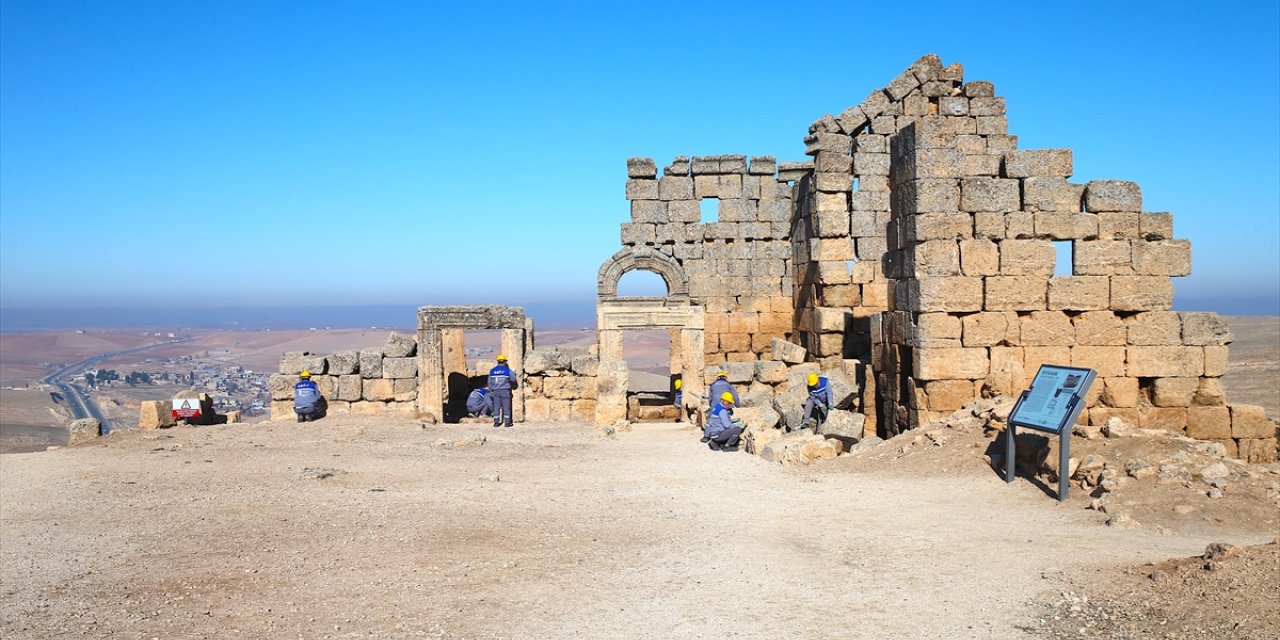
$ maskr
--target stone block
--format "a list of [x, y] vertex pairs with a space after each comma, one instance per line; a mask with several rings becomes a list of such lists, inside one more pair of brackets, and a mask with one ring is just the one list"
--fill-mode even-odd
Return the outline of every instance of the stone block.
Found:
[[171, 403], [158, 401], [141, 401], [138, 426], [139, 430], [151, 430], [173, 426], [175, 422], [173, 417]]
[[657, 225], [649, 223], [624, 223], [620, 225], [620, 240], [623, 245], [637, 246], [640, 245], [652, 245], [656, 243], [656, 233]]
[[1140, 187], [1135, 182], [1115, 180], [1097, 180], [1089, 182], [1086, 186], [1084, 198], [1085, 210], [1089, 212], [1109, 212], [1113, 211], [1130, 212], [1140, 212], [1142, 208], [1142, 199]]
[[1099, 377], [1111, 378], [1117, 376], [1122, 376], [1126, 375], [1125, 364], [1126, 352], [1124, 348], [1115, 346], [1083, 346], [1077, 345], [1071, 347], [1071, 366], [1090, 368], [1096, 370]]
[[393, 386], [393, 401], [400, 403], [416, 403], [417, 395], [417, 380], [414, 378], [396, 379], [392, 380]]
[[1165, 276], [1186, 276], [1191, 274], [1191, 261], [1190, 242], [1186, 240], [1147, 241], [1135, 238], [1132, 242], [1133, 256], [1133, 272], [1138, 275]]
[[[945, 346], [958, 347], [962, 334], [962, 322], [960, 317], [947, 313], [933, 312], [931, 313], [921, 313], [916, 316], [909, 329], [912, 335], [907, 337], [907, 341], [923, 347], [936, 346]], [[905, 317], [909, 315], [904, 313], [895, 313], [894, 318]], [[965, 320], [974, 316], [966, 315]]]
[[986, 177], [995, 178], [999, 177], [999, 170], [1002, 156], [992, 153], [965, 154], [965, 174], [972, 177]]
[[1038, 212], [1033, 215], [1034, 232], [1037, 237], [1053, 240], [1077, 240], [1096, 237], [1098, 228], [1096, 214], [1053, 212]]
[[[1034, 212], [1057, 212], [1078, 214], [1081, 210], [1085, 186], [1071, 183], [1064, 178], [1040, 177], [1030, 177], [1023, 180], [1023, 203], [1026, 210]], [[1096, 218], [1094, 218], [1093, 227], [1097, 231]]]
[[[1043, 150], [1016, 150], [1010, 151], [1005, 155], [1004, 168], [1005, 175], [1010, 178], [1022, 178], [1041, 177], [1064, 178], [1070, 177], [1073, 171], [1072, 162], [1072, 153], [1070, 149], [1045, 149]], [[1054, 209], [1061, 211], [1070, 209]]]
[[1137, 311], [1168, 310], [1172, 306], [1173, 286], [1170, 278], [1157, 276], [1112, 276], [1111, 281], [1111, 308], [1118, 312]]
[[690, 159], [686, 156], [676, 156], [670, 165], [666, 166], [663, 171], [664, 175], [683, 176], [690, 175], [691, 165]]
[[980, 135], [995, 136], [1000, 136], [1008, 134], [1008, 124], [1006, 116], [981, 116], [975, 118], [976, 122], [976, 133]]
[[653, 179], [627, 179], [625, 187], [626, 200], [658, 200], [659, 196], [658, 181]]
[[1046, 364], [1055, 365], [1060, 365], [1071, 362], [1071, 347], [1065, 346], [1027, 346], [1023, 348], [1024, 360], [1024, 369], [1029, 383], [1033, 379], [1041, 366]]
[[1090, 241], [1074, 241], [1073, 246], [1073, 275], [1131, 275], [1133, 271], [1132, 250], [1130, 242], [1126, 240], [1094, 240]]
[[1101, 212], [1096, 214], [1098, 225], [1098, 237], [1102, 239], [1132, 240], [1137, 238], [1139, 227], [1139, 212]]
[[320, 355], [304, 353], [300, 361], [303, 370], [307, 370], [314, 375], [323, 375], [327, 373], [328, 369], [328, 361], [327, 357]]
[[827, 438], [839, 440], [843, 446], [841, 450], [847, 450], [849, 446], [857, 443], [862, 439], [865, 428], [866, 416], [863, 414], [841, 409], [836, 409], [831, 411], [824, 422], [818, 426], [816, 430], [817, 434]]
[[364, 379], [362, 389], [361, 398], [367, 401], [386, 402], [394, 399], [394, 386], [391, 379], [383, 378], [376, 379]]
[[390, 332], [382, 350], [382, 355], [389, 358], [405, 358], [415, 356], [417, 344], [414, 337], [394, 332]]
[[1139, 238], [1150, 241], [1173, 240], [1173, 226], [1172, 215], [1167, 212], [1143, 212], [1138, 215], [1139, 223]]
[[1048, 309], [1055, 310], [1085, 311], [1107, 309], [1110, 302], [1109, 288], [1110, 282], [1106, 276], [1058, 276], [1049, 278], [1048, 293]]
[[1000, 272], [1000, 254], [997, 244], [988, 238], [976, 238], [959, 240], [960, 262], [960, 271], [964, 276], [973, 277], [994, 275]]
[[362, 378], [378, 378], [382, 377], [382, 364], [383, 350], [379, 348], [367, 348], [359, 350], [359, 371]]
[[1043, 310], [1047, 308], [1047, 279], [1037, 276], [993, 276], [985, 279], [985, 299], [982, 309], [989, 311], [1026, 311]]
[[1138, 426], [1145, 429], [1160, 429], [1172, 433], [1182, 435], [1186, 434], [1187, 413], [1185, 408], [1175, 407], [1141, 407], [1139, 411], [1139, 421]]
[[1221, 378], [1205, 378], [1203, 377], [1198, 380], [1198, 385], [1192, 400], [1192, 404], [1199, 406], [1226, 406], [1226, 402], [1225, 393], [1223, 389]]
[[1007, 239], [999, 243], [1000, 263], [1000, 274], [1005, 275], [1029, 275], [1052, 276], [1055, 269], [1056, 253], [1053, 243], [1047, 240], [1029, 240]]
[[309, 352], [299, 351], [284, 352], [281, 357], [279, 368], [279, 373], [287, 375], [298, 375], [304, 368], [302, 362], [302, 358], [306, 355], [310, 355]]
[[1265, 409], [1260, 406], [1240, 404], [1234, 404], [1229, 406], [1231, 422], [1231, 438], [1264, 438], [1273, 437], [1276, 432], [1276, 425], [1266, 418]]
[[804, 465], [820, 459], [828, 459], [836, 457], [842, 449], [839, 443], [815, 434], [806, 432], [783, 435], [764, 446], [760, 456], [765, 461], [789, 465]]
[[658, 200], [636, 200], [631, 202], [630, 209], [632, 222], [639, 223], [662, 224], [668, 222], [666, 203]]
[[1181, 335], [1182, 343], [1187, 345], [1224, 346], [1234, 341], [1234, 336], [1226, 322], [1221, 316], [1211, 312], [1183, 312], [1178, 314], [1181, 321]]
[[[1126, 377], [1109, 377], [1102, 380], [1103, 384], [1102, 402], [1108, 406], [1115, 407], [1136, 407], [1140, 398], [1139, 383], [1138, 378]], [[1185, 412], [1182, 422], [1185, 426]]]
[[296, 375], [274, 374], [268, 377], [267, 386], [273, 400], [293, 400], [293, 388], [300, 378]]
[[987, 348], [939, 348], [937, 349], [917, 349], [912, 352], [913, 368], [917, 380], [923, 381], [953, 379], [966, 379], [975, 380], [985, 378], [989, 371], [989, 360]]
[[655, 178], [657, 173], [656, 163], [652, 158], [636, 157], [627, 159], [628, 178]]
[[1020, 343], [1020, 326], [1016, 314], [1009, 312], [982, 312], [965, 315], [962, 320], [963, 324], [962, 344], [966, 347], [982, 347], [1002, 345], [1015, 345]]
[[928, 409], [936, 411], [954, 411], [958, 410], [978, 397], [977, 388], [974, 381], [949, 379], [924, 382], [923, 388], [927, 397]]
[[1195, 394], [1199, 386], [1199, 379], [1191, 377], [1167, 377], [1154, 379], [1151, 401], [1156, 407], [1186, 407], [1191, 406]]
[[1205, 365], [1204, 376], [1219, 377], [1226, 375], [1229, 364], [1229, 358], [1228, 347], [1224, 346], [1205, 346], [1204, 351]]
[[1268, 464], [1277, 461], [1277, 438], [1241, 439], [1237, 441], [1238, 447], [1237, 457], [1246, 462], [1254, 464]]
[[1128, 344], [1128, 331], [1123, 321], [1110, 311], [1102, 310], [1098, 311], [1086, 311], [1075, 316], [1072, 320], [1074, 327], [1077, 345], [1102, 346], [1123, 346]]
[[344, 401], [357, 401], [361, 399], [363, 395], [363, 385], [361, 376], [354, 374], [341, 375], [337, 377], [337, 383], [335, 392], [333, 399]]
[[775, 339], [771, 341], [770, 358], [773, 360], [780, 361], [789, 364], [796, 364], [803, 363], [807, 355], [807, 350], [803, 347], [797, 344], [780, 339]]
[[1192, 438], [1203, 440], [1229, 439], [1232, 435], [1230, 413], [1228, 407], [1189, 407], [1187, 411], [1187, 435]]
[[1126, 348], [1126, 367], [1127, 375], [1135, 377], [1198, 377], [1203, 370], [1203, 349], [1195, 347], [1171, 346], [1131, 346]]
[[961, 274], [960, 261], [960, 252], [958, 243], [952, 239], [923, 241], [907, 248], [905, 254], [909, 273], [917, 277], [928, 276], [955, 276]]
[[390, 379], [403, 378], [416, 378], [417, 374], [417, 358], [411, 357], [387, 357], [383, 359], [383, 366], [382, 377]]
[[100, 421], [91, 417], [74, 420], [69, 423], [67, 428], [69, 433], [68, 446], [74, 446], [92, 441], [102, 435], [102, 429]]
[[1098, 406], [1088, 409], [1088, 424], [1098, 426], [1107, 425], [1113, 418], [1117, 419], [1125, 426], [1137, 427], [1141, 422], [1141, 414], [1138, 408], [1120, 408]]
[[1125, 320], [1128, 344], [1144, 346], [1165, 346], [1182, 344], [1182, 319], [1179, 313], [1168, 311], [1151, 311], [1133, 315]]
[[969, 116], [969, 98], [962, 96], [941, 96], [938, 101], [938, 111], [939, 115], [948, 116]]
[[1065, 313], [1058, 311], [1033, 311], [1028, 315], [1019, 319], [1020, 323], [1020, 343], [1025, 346], [1071, 346], [1075, 344], [1074, 327], [1069, 316]]
[[960, 208], [965, 211], [976, 212], [1004, 212], [1020, 210], [1020, 186], [1017, 180], [995, 178], [979, 177], [977, 178], [966, 178], [960, 181]]
[[806, 146], [805, 151], [806, 155], [813, 155], [820, 151], [848, 154], [852, 152], [850, 136], [840, 133], [834, 133], [816, 132], [805, 137], [804, 142]]
[[359, 352], [356, 350], [345, 350], [333, 353], [327, 357], [328, 367], [327, 373], [330, 375], [347, 375], [359, 372]]
[[961, 277], [930, 277], [923, 279], [913, 279], [899, 282], [899, 291], [905, 290], [906, 295], [899, 298], [900, 309], [906, 311], [936, 311], [969, 312], [983, 310], [983, 292], [982, 279]]
[[1024, 239], [1035, 238], [1034, 224], [1035, 214], [1020, 211], [1004, 214], [1005, 220], [1005, 237], [1011, 239]]
[[1004, 98], [991, 96], [993, 97], [979, 97], [970, 99], [969, 114], [975, 117], [997, 117], [1004, 116], [1007, 111], [1006, 102]]

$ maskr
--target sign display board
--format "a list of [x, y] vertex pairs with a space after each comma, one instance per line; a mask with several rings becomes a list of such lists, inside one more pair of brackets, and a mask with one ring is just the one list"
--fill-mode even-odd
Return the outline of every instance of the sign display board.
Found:
[[1011, 412], [1006, 430], [1006, 482], [1013, 482], [1016, 464], [1016, 428], [1023, 427], [1056, 434], [1060, 437], [1058, 474], [1059, 478], [1058, 499], [1064, 502], [1068, 496], [1069, 445], [1073, 425], [1085, 406], [1085, 397], [1096, 375], [1092, 369], [1045, 364], [1041, 366], [1029, 389], [1024, 390]]
[[183, 419], [197, 418], [201, 417], [200, 402], [198, 398], [186, 398], [184, 399], [174, 399], [172, 402], [172, 413], [173, 417]]

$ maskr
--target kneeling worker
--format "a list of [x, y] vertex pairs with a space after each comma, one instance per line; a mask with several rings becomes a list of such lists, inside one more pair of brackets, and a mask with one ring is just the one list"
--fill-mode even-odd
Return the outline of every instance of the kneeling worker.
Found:
[[307, 370], [303, 370], [300, 375], [300, 380], [294, 385], [294, 408], [298, 422], [312, 421], [318, 418], [320, 413], [320, 395], [317, 384], [311, 380], [311, 373]]
[[741, 421], [733, 418], [733, 411], [734, 399], [732, 394], [725, 392], [719, 397], [719, 410], [712, 413], [704, 433], [703, 441], [707, 442], [710, 449], [718, 451], [736, 451], [743, 430]]
[[493, 416], [493, 401], [488, 389], [485, 387], [481, 387], [472, 391], [469, 395], [466, 402], [466, 409], [471, 417], [487, 416]]
[[807, 377], [808, 397], [805, 403], [803, 417], [802, 428], [812, 428], [821, 425], [827, 417], [834, 402], [833, 393], [828, 379], [811, 372]]

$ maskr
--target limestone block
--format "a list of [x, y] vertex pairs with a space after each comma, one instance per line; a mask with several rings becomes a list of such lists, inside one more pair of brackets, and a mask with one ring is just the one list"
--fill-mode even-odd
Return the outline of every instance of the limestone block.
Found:
[[569, 416], [569, 420], [586, 423], [590, 423], [593, 421], [596, 409], [596, 401], [593, 399], [579, 399], [571, 402]]
[[1128, 334], [1124, 322], [1111, 311], [1086, 311], [1075, 316], [1072, 320], [1078, 345], [1104, 346], [1109, 345], [1122, 346], [1128, 344]]
[[906, 259], [910, 274], [918, 277], [927, 276], [954, 276], [960, 274], [960, 249], [958, 243], [953, 239], [922, 241], [906, 249]]
[[379, 348], [367, 348], [359, 350], [359, 371], [362, 378], [382, 378], [382, 364], [383, 350]]
[[539, 396], [526, 396], [524, 403], [525, 420], [529, 422], [549, 422], [551, 413], [550, 410], [551, 400], [547, 398]]
[[847, 173], [838, 173], [820, 172], [814, 174], [814, 186], [818, 191], [831, 192], [847, 192], [851, 190], [852, 186], [851, 176]]
[[1223, 389], [1221, 378], [1213, 378], [1201, 377], [1198, 382], [1198, 386], [1192, 400], [1192, 404], [1200, 406], [1222, 406], [1226, 405], [1225, 393]]
[[900, 309], [906, 311], [950, 311], [954, 312], [979, 311], [983, 306], [983, 292], [982, 279], [961, 277], [931, 277], [923, 279], [912, 279], [899, 283], [905, 286], [905, 298], [897, 301], [902, 305]]
[[[1127, 377], [1108, 377], [1103, 380], [1103, 388], [1102, 403], [1112, 407], [1136, 407], [1139, 400], [1139, 382], [1137, 378]], [[1185, 426], [1185, 414], [1182, 422]]]
[[68, 446], [74, 446], [92, 441], [102, 435], [101, 423], [95, 418], [83, 418], [72, 421], [67, 426], [69, 434]]
[[993, 393], [1001, 395], [1013, 396], [1027, 387], [1027, 377], [1024, 364], [1024, 349], [1020, 347], [1008, 347], [996, 346], [989, 349], [991, 357], [989, 373], [985, 380], [984, 386]]
[[1192, 438], [1203, 440], [1232, 438], [1232, 426], [1228, 407], [1198, 407], [1194, 406], [1187, 409], [1187, 435]]
[[852, 445], [861, 441], [865, 429], [866, 415], [842, 409], [835, 409], [829, 414], [824, 422], [817, 427], [817, 434], [830, 439], [837, 439], [842, 445], [842, 450], [846, 450]]
[[1131, 346], [1126, 348], [1126, 367], [1127, 375], [1135, 377], [1198, 377], [1203, 370], [1203, 349], [1195, 347], [1173, 346]]
[[363, 394], [363, 386], [361, 376], [353, 374], [342, 375], [337, 377], [337, 381], [336, 391], [333, 398], [342, 401], [356, 401], [361, 399]]
[[691, 165], [689, 157], [685, 156], [676, 156], [670, 165], [666, 166], [663, 171], [664, 175], [685, 176], [690, 174]]
[[798, 364], [804, 362], [807, 355], [807, 350], [803, 347], [797, 344], [781, 339], [775, 339], [771, 341], [770, 357], [772, 360], [779, 361], [789, 364]]
[[896, 210], [907, 215], [923, 213], [954, 213], [959, 211], [960, 201], [960, 182], [953, 178], [940, 178], [936, 179], [917, 179], [905, 183], [900, 190], [901, 194], [895, 192], [894, 197], [901, 197]]
[[1160, 429], [1183, 436], [1186, 432], [1187, 413], [1185, 408], [1175, 407], [1141, 407], [1139, 411], [1139, 421], [1138, 426], [1145, 429]]
[[761, 430], [774, 430], [778, 425], [781, 416], [768, 404], [763, 405], [738, 407], [734, 409], [733, 417], [742, 421], [744, 429]]
[[[885, 308], [887, 304], [884, 297], [876, 297], [876, 294], [886, 295], [884, 286], [877, 286], [869, 285], [865, 288], [850, 284], [851, 285], [824, 286], [820, 295], [821, 303], [828, 306], [839, 306], [854, 307], [860, 305], [872, 308]], [[862, 292], [868, 292], [866, 296], [861, 295]]]
[[942, 74], [943, 70], [940, 58], [935, 54], [926, 54], [913, 63], [909, 68], [920, 82], [922, 84], [935, 80]]
[[924, 149], [916, 152], [905, 159], [903, 170], [909, 176], [913, 170], [915, 178], [962, 178], [965, 174], [965, 155], [958, 150], [950, 149]]
[[1168, 377], [1154, 379], [1151, 401], [1156, 407], [1186, 407], [1191, 406], [1193, 398], [1199, 386], [1199, 379], [1190, 377]]
[[1227, 345], [1234, 341], [1234, 336], [1224, 319], [1215, 313], [1209, 312], [1184, 312], [1179, 314], [1182, 326], [1181, 331], [1182, 343], [1188, 345]]
[[355, 350], [345, 350], [330, 354], [327, 358], [328, 367], [326, 372], [330, 375], [344, 375], [356, 373], [359, 369], [359, 353]]
[[1132, 240], [1138, 236], [1139, 226], [1139, 212], [1101, 212], [1096, 215], [1098, 223], [1098, 237], [1103, 239]]
[[949, 379], [943, 380], [926, 381], [922, 386], [927, 397], [927, 407], [931, 410], [948, 412], [958, 410], [978, 397], [974, 381], [966, 380]]
[[596, 399], [595, 379], [587, 377], [571, 376], [557, 376], [544, 379], [543, 394], [547, 397], [553, 399]]
[[173, 426], [175, 422], [172, 415], [171, 403], [156, 401], [141, 401], [140, 406], [139, 421], [138, 426], [139, 430], [152, 430], [160, 428]]
[[1020, 343], [1020, 325], [1016, 315], [1012, 312], [981, 312], [963, 316], [963, 325], [962, 344], [966, 347], [981, 347], [1001, 345], [1015, 345]]
[[388, 336], [381, 353], [388, 358], [403, 358], [415, 356], [417, 344], [414, 337], [395, 332], [391, 332]]
[[627, 245], [651, 245], [656, 243], [656, 232], [657, 226], [649, 223], [624, 223], [620, 225], [620, 239], [622, 244]]
[[772, 176], [776, 173], [777, 167], [776, 157], [772, 156], [754, 156], [750, 158], [748, 173], [752, 175], [761, 176]]
[[1182, 345], [1182, 317], [1177, 312], [1163, 311], [1151, 311], [1133, 315], [1125, 320], [1128, 344], [1144, 346]]
[[1004, 116], [1006, 113], [1006, 102], [1004, 98], [991, 96], [992, 97], [982, 97], [970, 98], [969, 115], [977, 117], [993, 117]]
[[748, 429], [742, 435], [743, 448], [746, 453], [759, 456], [767, 445], [783, 436], [783, 432], [777, 428], [759, 427], [748, 425]]
[[274, 374], [269, 376], [267, 381], [268, 389], [273, 400], [293, 400], [293, 388], [300, 378], [296, 375]]
[[409, 378], [405, 379], [396, 379], [392, 380], [393, 386], [393, 401], [401, 403], [415, 403], [417, 398], [417, 382], [416, 378]]
[[814, 155], [820, 151], [824, 151], [847, 154], [851, 154], [851, 139], [849, 135], [838, 133], [816, 132], [806, 136], [803, 140], [806, 146], [805, 151], [806, 155]]
[[[951, 314], [939, 312], [919, 313], [915, 318], [909, 330], [914, 334], [915, 341], [922, 346], [927, 346], [946, 341], [959, 341], [962, 335], [962, 325], [961, 318]], [[895, 317], [903, 316], [907, 314], [894, 314]], [[965, 320], [969, 318], [974, 315], [966, 315]]]
[[1260, 406], [1240, 404], [1233, 404], [1229, 406], [1231, 422], [1231, 438], [1265, 438], [1275, 436], [1276, 425], [1266, 418], [1265, 409]]
[[1228, 347], [1224, 346], [1204, 346], [1205, 367], [1204, 376], [1218, 377], [1226, 375], [1229, 363], [1229, 358]]
[[304, 353], [301, 357], [300, 362], [302, 370], [306, 370], [315, 375], [323, 375], [327, 373], [328, 369], [328, 359], [324, 356]]
[[630, 210], [632, 223], [639, 223], [662, 224], [668, 222], [666, 202], [658, 200], [636, 200], [631, 202]]
[[[675, 200], [666, 202], [667, 218], [670, 222], [691, 224], [701, 222], [701, 207], [698, 201], [690, 199], [686, 200]], [[693, 241], [695, 237], [691, 235], [688, 241]], [[701, 236], [696, 236], [697, 241], [701, 242]], [[691, 228], [690, 233], [694, 232]]]
[[960, 263], [961, 273], [967, 277], [987, 276], [999, 273], [1000, 265], [1000, 254], [997, 244], [988, 238], [975, 238], [959, 240]]
[[1238, 458], [1252, 464], [1267, 464], [1277, 461], [1277, 438], [1243, 439], [1238, 440]]
[[768, 443], [762, 450], [760, 456], [764, 461], [790, 465], [804, 465], [819, 459], [827, 459], [836, 457], [842, 448], [839, 444], [828, 440], [822, 436], [806, 432], [786, 434]]
[[612, 424], [617, 421], [626, 419], [626, 412], [627, 390], [629, 378], [629, 371], [625, 361], [600, 362], [597, 380], [597, 390], [595, 420], [596, 426]]
[[963, 239], [973, 236], [974, 221], [972, 217], [963, 213], [926, 213], [910, 217], [905, 221], [906, 225], [903, 232], [905, 242], [912, 242], [945, 239]]
[[293, 409], [293, 404], [292, 400], [272, 400], [270, 407], [270, 420], [275, 421], [285, 419], [296, 419], [296, 414]]
[[1047, 240], [1028, 240], [1008, 239], [999, 243], [1000, 265], [1000, 274], [1005, 275], [1031, 275], [1052, 276], [1055, 270], [1056, 252], [1052, 242]]
[[651, 158], [637, 157], [627, 159], [628, 178], [655, 178], [657, 171], [655, 161]]
[[936, 349], [917, 349], [912, 352], [913, 368], [917, 380], [924, 381], [951, 379], [968, 379], [972, 380], [985, 378], [989, 371], [989, 360], [987, 348], [938, 348]]
[[1115, 211], [1138, 212], [1142, 211], [1142, 199], [1140, 187], [1134, 182], [1115, 180], [1095, 180], [1089, 182], [1085, 189], [1084, 200], [1086, 211], [1093, 212]]
[[391, 379], [381, 378], [377, 379], [364, 379], [361, 397], [367, 401], [372, 401], [385, 402], [394, 399], [394, 386]]
[[761, 382], [772, 384], [776, 384], [787, 380], [787, 372], [786, 365], [780, 361], [772, 360], [760, 360], [755, 362], [755, 369], [754, 378]]
[[1029, 346], [1023, 347], [1024, 361], [1024, 368], [1028, 384], [1032, 381], [1042, 365], [1048, 364], [1053, 365], [1063, 365], [1071, 362], [1071, 347], [1063, 346]]
[[1035, 213], [1033, 217], [1034, 231], [1036, 236], [1053, 240], [1078, 240], [1086, 238], [1096, 237], [1098, 232], [1097, 215], [1093, 214], [1043, 211]]
[[981, 177], [967, 178], [960, 181], [960, 208], [965, 211], [976, 212], [1001, 212], [1014, 211], [1020, 209], [1020, 186], [1017, 180]]
[[383, 359], [383, 366], [382, 377], [390, 379], [401, 378], [416, 378], [417, 374], [417, 358], [411, 357], [387, 357]]
[[1008, 132], [1008, 125], [1006, 116], [982, 116], [976, 118], [976, 133], [980, 135], [997, 136], [1006, 135]]
[[1150, 241], [1136, 239], [1132, 242], [1133, 254], [1133, 270], [1138, 275], [1165, 276], [1186, 276], [1191, 274], [1191, 250], [1190, 242], [1186, 240], [1172, 240]]
[[313, 380], [317, 385], [318, 390], [321, 396], [325, 398], [333, 398], [336, 393], [338, 378], [337, 376], [329, 376], [327, 375], [314, 377]]
[[1065, 313], [1057, 311], [1034, 311], [1027, 316], [1020, 318], [1020, 341], [1023, 346], [1071, 346], [1075, 344], [1074, 327], [1069, 316]]
[[625, 187], [626, 200], [659, 200], [658, 180], [651, 179], [627, 179]]
[[693, 156], [691, 166], [691, 172], [694, 176], [707, 175], [714, 175], [720, 173], [719, 164], [719, 158], [716, 156]]
[[[1004, 167], [1005, 175], [1011, 178], [1050, 177], [1061, 178], [1071, 177], [1073, 170], [1072, 163], [1073, 157], [1070, 149], [1045, 149], [1043, 150], [1017, 150], [1009, 151], [1005, 156]], [[1074, 209], [1052, 209], [1060, 211], [1065, 211]]]
[[1144, 212], [1138, 215], [1139, 223], [1139, 236], [1147, 241], [1173, 240], [1173, 226], [1172, 215], [1167, 212]]
[[1172, 306], [1173, 286], [1169, 278], [1157, 276], [1112, 276], [1111, 281], [1111, 308], [1116, 311], [1139, 311], [1168, 310]]
[[1126, 240], [1094, 240], [1090, 241], [1077, 241], [1073, 243], [1073, 275], [1129, 275], [1133, 273], [1132, 250], [1130, 242]]
[[1005, 214], [1005, 237], [1013, 239], [1020, 239], [1035, 238], [1035, 233], [1034, 228], [1035, 214], [1019, 211]]
[[1072, 311], [1103, 310], [1109, 306], [1109, 278], [1102, 276], [1058, 276], [1049, 278], [1048, 295], [1048, 309], [1053, 310], [1068, 310]]
[[1125, 375], [1125, 360], [1126, 352], [1123, 347], [1115, 346], [1078, 346], [1071, 347], [1071, 366], [1094, 369], [1100, 377], [1110, 378]]
[[[994, 153], [965, 154], [965, 174], [972, 177], [989, 177], [994, 178], [999, 177], [999, 170], [1002, 159], [1002, 156]], [[973, 136], [979, 138], [983, 136]]]
[[990, 311], [1028, 311], [1047, 309], [1047, 280], [1039, 276], [993, 276], [985, 279], [985, 289], [983, 309]]

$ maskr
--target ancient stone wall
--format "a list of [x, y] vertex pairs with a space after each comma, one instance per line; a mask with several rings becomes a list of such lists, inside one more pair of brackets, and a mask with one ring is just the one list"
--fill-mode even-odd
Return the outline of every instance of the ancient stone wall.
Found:
[[597, 380], [599, 360], [593, 349], [566, 347], [545, 347], [532, 350], [526, 356], [524, 368], [524, 382], [527, 392], [525, 407], [525, 419], [532, 421], [576, 421], [592, 423], [596, 413]]
[[273, 420], [294, 418], [293, 405], [293, 389], [303, 369], [310, 372], [327, 404], [327, 414], [380, 415], [393, 414], [411, 416], [416, 414], [418, 383], [417, 342], [413, 337], [392, 332], [382, 346], [322, 355], [305, 352], [285, 352], [281, 358], [280, 373], [270, 376], [268, 384], [272, 397], [271, 416]]

